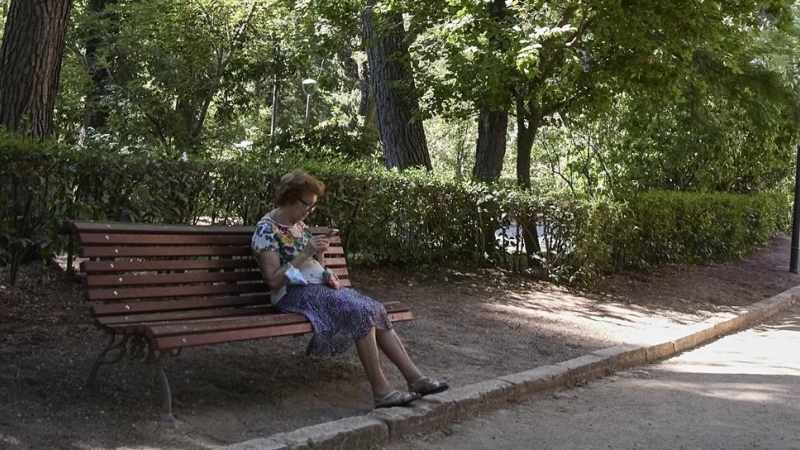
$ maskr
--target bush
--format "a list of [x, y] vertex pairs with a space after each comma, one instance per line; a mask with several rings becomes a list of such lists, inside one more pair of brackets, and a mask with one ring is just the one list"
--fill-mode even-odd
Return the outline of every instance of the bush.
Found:
[[280, 158], [251, 150], [223, 160], [172, 157], [166, 152], [117, 154], [97, 149], [66, 149], [50, 144], [42, 145], [0, 134], [0, 255], [4, 262], [16, 265], [26, 254], [46, 255], [63, 250], [66, 241], [56, 233], [62, 219], [121, 220], [155, 223], [182, 223], [253, 224], [270, 209], [280, 177], [293, 167], [304, 167], [324, 181], [328, 191], [307, 221], [341, 228], [343, 243], [353, 262], [361, 264], [409, 264], [457, 261], [505, 267], [521, 258], [509, 254], [495, 239], [494, 230], [516, 224], [526, 237], [532, 262], [539, 264], [549, 278], [558, 281], [586, 281], [624, 267], [644, 267], [671, 262], [693, 262], [737, 258], [787, 228], [789, 205], [786, 195], [700, 194], [652, 191], [623, 202], [576, 197], [566, 193], [539, 193], [452, 179], [421, 171], [392, 172], [374, 164], [353, 162], [331, 154], [322, 160], [293, 156], [303, 152], [285, 151]]
[[629, 201], [630, 219], [623, 224], [631, 234], [619, 246], [626, 248], [623, 266], [642, 267], [674, 262], [695, 262], [738, 259], [756, 247], [765, 244], [778, 232], [789, 229], [790, 205], [786, 195], [769, 193], [746, 195], [723, 193], [688, 193], [669, 191], [650, 191]]

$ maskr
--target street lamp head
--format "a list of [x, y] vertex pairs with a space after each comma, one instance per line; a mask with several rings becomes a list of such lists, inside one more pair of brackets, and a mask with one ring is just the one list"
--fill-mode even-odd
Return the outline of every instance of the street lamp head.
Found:
[[302, 82], [302, 86], [303, 92], [307, 95], [309, 95], [313, 93], [315, 89], [316, 85], [316, 81], [313, 79], [308, 78], [310, 79], [304, 79]]
[[310, 106], [310, 100], [311, 96], [315, 89], [316, 81], [313, 79], [308, 78], [303, 80], [301, 84], [304, 93], [306, 97], [306, 108], [304, 122], [304, 127], [307, 127], [309, 118]]

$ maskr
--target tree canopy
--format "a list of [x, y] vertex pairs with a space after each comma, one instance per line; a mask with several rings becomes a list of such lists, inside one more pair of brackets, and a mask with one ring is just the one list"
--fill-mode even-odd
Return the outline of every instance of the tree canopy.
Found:
[[[455, 0], [424, 2], [401, 0], [364, 1], [218, 0], [167, 1], [75, 0], [70, 11], [53, 118], [32, 119], [51, 121], [52, 135], [61, 142], [127, 152], [152, 152], [204, 157], [247, 151], [281, 154], [289, 150], [280, 143], [293, 136], [317, 133], [337, 146], [335, 136], [357, 136], [358, 145], [343, 145], [332, 152], [403, 169], [417, 165], [461, 177], [469, 173], [484, 181], [507, 180], [526, 186], [535, 184], [591, 194], [658, 188], [684, 190], [748, 192], [778, 188], [790, 172], [798, 126], [797, 5], [786, 0], [740, 1], [501, 1]], [[36, 15], [14, 15], [14, 6], [25, 2], [11, 0], [2, 46], [12, 48], [10, 29], [34, 30]], [[11, 98], [0, 96], [0, 108], [9, 112]], [[3, 82], [15, 79], [8, 69]]]

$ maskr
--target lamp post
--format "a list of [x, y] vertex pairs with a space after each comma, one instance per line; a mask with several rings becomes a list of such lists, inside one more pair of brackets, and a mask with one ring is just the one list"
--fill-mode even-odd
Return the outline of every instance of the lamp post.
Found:
[[273, 88], [272, 99], [270, 131], [270, 138], [274, 138], [276, 128], [277, 124], [277, 113], [278, 91], [278, 82], [277, 73], [273, 77]]
[[316, 84], [316, 80], [308, 78], [302, 81], [302, 87], [303, 91], [306, 96], [306, 106], [304, 124], [304, 129], [308, 125], [310, 106], [310, 98], [315, 90]]
[[800, 209], [798, 209], [800, 206], [800, 131], [798, 137], [796, 167], [795, 185], [793, 211], [791, 243], [790, 260], [790, 272], [795, 273], [800, 272], [798, 265], [798, 258], [800, 254]]

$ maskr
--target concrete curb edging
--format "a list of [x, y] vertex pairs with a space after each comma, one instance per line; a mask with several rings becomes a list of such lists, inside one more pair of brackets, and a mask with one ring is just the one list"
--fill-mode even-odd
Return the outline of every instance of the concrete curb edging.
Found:
[[228, 446], [226, 450], [303, 450], [364, 449], [395, 437], [432, 430], [445, 425], [462, 421], [482, 411], [564, 386], [571, 386], [608, 375], [617, 371], [665, 359], [676, 354], [709, 342], [719, 337], [748, 328], [800, 301], [800, 285], [773, 297], [741, 308], [735, 313], [718, 314], [699, 323], [686, 326], [672, 339], [650, 345], [623, 344], [597, 350], [574, 359], [457, 388], [416, 401], [409, 406], [375, 410], [363, 416], [345, 418]]

